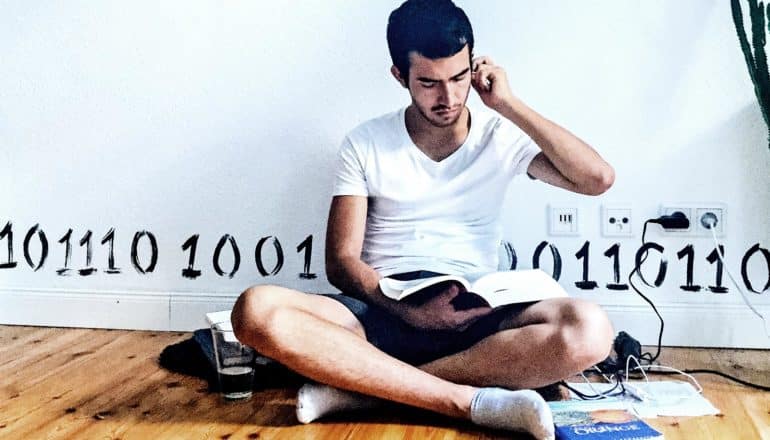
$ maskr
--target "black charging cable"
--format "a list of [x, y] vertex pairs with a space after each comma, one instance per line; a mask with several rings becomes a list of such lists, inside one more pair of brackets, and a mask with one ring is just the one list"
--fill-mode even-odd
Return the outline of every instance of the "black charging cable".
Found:
[[[643, 294], [639, 290], [632, 282], [632, 277], [636, 274], [648, 285], [640, 271], [641, 266], [647, 258], [648, 252], [645, 251], [628, 277], [629, 283], [637, 294], [650, 305], [660, 320], [660, 327], [656, 356], [652, 356], [649, 352], [639, 355], [640, 347], [636, 341], [624, 332], [621, 332], [615, 340], [614, 348], [619, 357], [615, 360], [609, 358], [596, 366], [601, 374], [605, 375], [605, 370], [612, 370], [608, 373], [615, 377], [615, 384], [611, 389], [599, 394], [590, 395], [581, 392], [568, 385], [565, 380], [560, 383], [580, 398], [586, 400], [592, 400], [620, 395], [625, 393], [621, 372], [625, 370], [625, 365], [629, 354], [637, 355], [641, 360], [645, 360], [650, 364], [658, 358], [661, 350], [664, 321], [653, 302]], [[648, 223], [658, 223], [660, 219], [650, 219], [645, 222], [643, 228], [642, 243], [644, 247]], [[595, 370], [586, 370], [583, 374], [595, 374]], [[630, 344], [629, 340], [634, 342], [637, 344]], [[619, 386], [620, 390], [616, 391]]]
[[[658, 338], [656, 354], [654, 356], [649, 352], [642, 353], [640, 361], [644, 360], [650, 363], [654, 362], [660, 355], [662, 344], [662, 337], [665, 324], [663, 319], [653, 302], [647, 297], [634, 285], [632, 281], [634, 274], [638, 274], [645, 284], [649, 284], [644, 279], [640, 271], [641, 266], [646, 260], [649, 253], [645, 251], [640, 261], [639, 260], [629, 275], [628, 278], [629, 283], [636, 293], [645, 301], [650, 305], [660, 321], [660, 326]], [[659, 219], [650, 219], [644, 222], [642, 238], [642, 247], [646, 244], [645, 238], [648, 224], [653, 223], [659, 223]]]
[[[629, 275], [629, 283], [640, 297], [644, 299], [653, 309], [660, 321], [660, 328], [655, 356], [648, 351], [641, 355], [641, 359], [651, 365], [660, 355], [662, 347], [662, 336], [664, 328], [664, 321], [653, 302], [643, 295], [633, 283], [632, 278], [636, 272], [646, 285], [647, 284], [640, 272], [640, 268], [646, 259], [648, 254], [646, 251], [642, 258]], [[644, 223], [642, 238], [642, 247], [646, 244], [645, 237], [648, 224], [653, 223], [659, 224], [667, 229], [687, 229], [689, 226], [689, 221], [683, 213], [677, 211], [670, 215], [648, 220]], [[765, 391], [770, 391], [770, 387], [749, 382], [723, 372], [717, 370], [703, 369], [687, 369], [682, 371], [689, 374], [712, 374], [717, 375], [749, 387]], [[675, 372], [654, 371], [647, 371], [654, 374], [680, 374]], [[711, 226], [715, 225], [712, 221]]]
[[[654, 286], [646, 281], [640, 270], [641, 266], [646, 260], [649, 253], [646, 248], [644, 253], [631, 272], [628, 277], [629, 284], [640, 297], [650, 305], [660, 321], [660, 326], [656, 352], [653, 356], [649, 351], [642, 354], [640, 359], [652, 364], [660, 355], [662, 344], [662, 337], [665, 325], [664, 321], [653, 302], [640, 291], [633, 283], [632, 279], [635, 273], [647, 286]], [[642, 248], [646, 245], [646, 236], [647, 226], [651, 223], [658, 224], [667, 229], [688, 229], [690, 226], [690, 222], [686, 215], [680, 211], [676, 211], [671, 214], [664, 215], [654, 219], [649, 219], [644, 223], [642, 237]], [[667, 264], [667, 260], [663, 259], [660, 264], [665, 268]], [[659, 285], [660, 280], [656, 280], [655, 286]]]
[[608, 397], [614, 397], [624, 395], [626, 391], [622, 381], [622, 377], [617, 372], [612, 374], [616, 377], [614, 386], [608, 390], [604, 392], [596, 394], [587, 394], [580, 391], [571, 386], [565, 381], [561, 381], [560, 384], [562, 385], [581, 399], [586, 400], [595, 400]]
[[[636, 355], [640, 350], [640, 343], [624, 332], [620, 332], [615, 341], [615, 350], [618, 354], [617, 361], [609, 358], [596, 366], [600, 374], [606, 374], [604, 370], [611, 370], [610, 374], [615, 377], [616, 383], [612, 388], [600, 394], [591, 395], [583, 393], [570, 386], [564, 381], [559, 382], [580, 398], [586, 400], [591, 400], [620, 395], [626, 393], [621, 372], [625, 370], [629, 353]], [[662, 339], [665, 323], [655, 304], [634, 285], [632, 280], [635, 273], [647, 286], [654, 286], [645, 280], [640, 270], [648, 255], [646, 248], [628, 277], [629, 283], [637, 294], [650, 305], [660, 322], [657, 346], [655, 356], [649, 352], [639, 355], [640, 362], [645, 361], [650, 367], [659, 358], [662, 348]], [[688, 229], [690, 222], [682, 212], [677, 211], [671, 214], [648, 220], [644, 222], [642, 237], [642, 247], [647, 244], [645, 239], [647, 227], [650, 223], [658, 224], [667, 229]], [[717, 375], [745, 386], [765, 391], [770, 391], [770, 387], [749, 382], [717, 370], [703, 369], [687, 369], [682, 371], [688, 374], [710, 374]], [[639, 364], [639, 368], [651, 374], [668, 375], [681, 374], [677, 372], [659, 371], [646, 369]], [[597, 374], [595, 370], [590, 369], [583, 372], [585, 374]], [[666, 263], [665, 258], [661, 264], [665, 267]], [[711, 222], [712, 228], [715, 223]]]
[[[705, 369], [685, 369], [680, 372], [689, 374], [711, 374], [719, 376], [735, 382], [745, 386], [764, 391], [770, 391], [770, 386], [753, 383], [717, 370]], [[649, 369], [645, 369], [646, 374], [663, 375], [677, 375], [682, 374], [679, 372], [671, 371], [661, 371]], [[643, 375], [633, 376], [636, 377], [640, 377]]]

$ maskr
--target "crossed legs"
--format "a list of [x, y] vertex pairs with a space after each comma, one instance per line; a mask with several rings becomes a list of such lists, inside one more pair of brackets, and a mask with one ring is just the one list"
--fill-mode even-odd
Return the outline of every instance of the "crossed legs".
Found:
[[237, 337], [263, 354], [312, 379], [331, 386], [426, 409], [450, 416], [468, 419], [471, 415], [471, 403], [479, 387], [498, 386], [509, 389], [531, 388], [551, 384], [602, 360], [609, 354], [613, 331], [605, 313], [593, 304], [575, 299], [548, 300], [532, 305], [522, 312], [503, 321], [499, 331], [465, 350], [416, 367], [409, 365], [382, 352], [366, 341], [363, 327], [350, 310], [333, 299], [274, 286], [255, 286], [244, 292], [234, 307], [232, 319]]
[[467, 418], [471, 399], [475, 391], [473, 387], [444, 380], [387, 355], [366, 341], [362, 325], [346, 307], [332, 299], [273, 286], [257, 286], [249, 289], [240, 296], [233, 310], [232, 319], [236, 335], [242, 342], [253, 347], [262, 354], [278, 361], [294, 371], [319, 382], [339, 388], [419, 407], [455, 417]]
[[424, 371], [449, 381], [477, 386], [499, 386], [511, 389], [536, 388], [557, 382], [583, 370], [605, 359], [610, 351], [613, 338], [613, 330], [606, 313], [593, 303], [577, 299], [566, 298], [541, 301], [530, 306], [522, 312], [503, 321], [498, 332], [486, 338], [464, 351], [441, 358], [419, 367]]

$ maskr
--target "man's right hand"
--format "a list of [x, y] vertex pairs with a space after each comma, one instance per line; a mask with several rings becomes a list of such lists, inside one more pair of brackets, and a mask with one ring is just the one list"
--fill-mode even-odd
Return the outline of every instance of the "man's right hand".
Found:
[[402, 319], [413, 327], [432, 330], [461, 330], [467, 327], [479, 318], [491, 312], [492, 308], [488, 307], [478, 307], [461, 310], [457, 310], [451, 300], [464, 292], [464, 288], [456, 283], [450, 283], [447, 287], [433, 295], [424, 303], [417, 305], [404, 304], [401, 315]]

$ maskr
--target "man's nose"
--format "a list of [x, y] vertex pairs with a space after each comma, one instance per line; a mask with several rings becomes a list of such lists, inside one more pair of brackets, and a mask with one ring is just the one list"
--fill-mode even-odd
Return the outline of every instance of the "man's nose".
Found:
[[438, 101], [440, 105], [444, 105], [450, 107], [452, 103], [452, 92], [449, 84], [443, 83], [439, 83], [439, 94]]

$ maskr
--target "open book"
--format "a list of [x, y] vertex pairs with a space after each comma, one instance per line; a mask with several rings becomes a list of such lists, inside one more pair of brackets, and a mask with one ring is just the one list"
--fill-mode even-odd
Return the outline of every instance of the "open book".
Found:
[[400, 301], [411, 296], [419, 296], [432, 291], [431, 287], [448, 282], [456, 282], [461, 284], [471, 295], [462, 294], [457, 297], [459, 301], [454, 305], [458, 308], [467, 308], [487, 305], [493, 308], [504, 305], [537, 301], [551, 298], [568, 297], [566, 291], [550, 276], [540, 269], [495, 272], [484, 274], [460, 276], [454, 275], [444, 275], [426, 278], [404, 281], [386, 277], [380, 280], [379, 285], [385, 296]]

